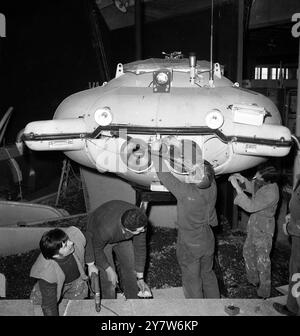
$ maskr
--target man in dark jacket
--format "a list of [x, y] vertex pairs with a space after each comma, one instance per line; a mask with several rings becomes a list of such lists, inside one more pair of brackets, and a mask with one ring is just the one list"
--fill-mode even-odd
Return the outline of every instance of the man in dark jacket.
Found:
[[285, 306], [279, 303], [274, 303], [273, 306], [275, 310], [282, 314], [290, 316], [300, 316], [300, 175], [297, 175], [297, 181], [294, 189], [292, 195], [291, 199], [289, 203], [289, 209], [290, 213], [286, 217], [286, 221], [283, 225], [283, 229], [284, 233], [291, 236], [292, 245], [289, 266], [289, 284], [287, 302]]
[[153, 163], [158, 177], [160, 181], [177, 199], [177, 218], [178, 232], [176, 253], [182, 274], [182, 283], [184, 294], [186, 298], [219, 298], [220, 296], [217, 279], [213, 269], [215, 239], [211, 227], [217, 225], [217, 217], [215, 207], [217, 192], [213, 169], [208, 162], [203, 163], [202, 156], [195, 166], [195, 170], [186, 176], [186, 182], [182, 182], [171, 173], [165, 162], [164, 153], [170, 152], [170, 146], [179, 147], [183, 145], [179, 142], [174, 143], [174, 139], [168, 137], [160, 141], [154, 142], [151, 147]]
[[279, 175], [275, 168], [271, 166], [262, 166], [257, 171], [253, 179], [249, 180], [240, 174], [234, 174], [229, 177], [229, 180], [237, 191], [237, 195], [234, 200], [234, 204], [238, 205], [246, 211], [250, 213], [247, 229], [247, 237], [243, 249], [243, 255], [245, 262], [247, 278], [250, 283], [258, 287], [257, 292], [258, 296], [265, 298], [269, 297], [271, 293], [271, 266], [270, 255], [275, 227], [275, 214], [279, 198], [279, 191], [277, 183]]
[[89, 216], [87, 225], [86, 236], [87, 242], [85, 258], [89, 275], [93, 272], [100, 273], [102, 298], [107, 299], [112, 299], [116, 298], [116, 286], [118, 282], [118, 277], [113, 258], [112, 251], [114, 251], [119, 264], [121, 279], [125, 296], [128, 299], [136, 299], [140, 293], [150, 293], [150, 290], [144, 280], [144, 270], [146, 258], [146, 230], [148, 221], [146, 215], [143, 210], [130, 203], [120, 200], [112, 200], [103, 204], [93, 211]]

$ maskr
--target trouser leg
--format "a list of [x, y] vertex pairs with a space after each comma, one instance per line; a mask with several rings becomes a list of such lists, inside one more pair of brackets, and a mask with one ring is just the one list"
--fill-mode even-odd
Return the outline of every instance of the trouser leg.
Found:
[[213, 272], [213, 267], [214, 255], [207, 255], [209, 256], [204, 256], [200, 258], [200, 274], [202, 281], [203, 293], [205, 298], [220, 298], [220, 294], [217, 280], [214, 270]]
[[199, 258], [194, 258], [191, 254], [189, 250], [183, 245], [177, 243], [177, 250], [176, 248], [177, 258], [181, 269], [182, 277], [182, 285], [185, 298], [189, 299], [192, 298], [203, 298], [202, 280], [200, 276], [200, 262]]
[[297, 297], [300, 293], [300, 237], [292, 236], [292, 243], [290, 260], [289, 265], [289, 286], [287, 302], [287, 308], [291, 311], [297, 314], [300, 314], [299, 297]]
[[[101, 298], [106, 299], [115, 299], [116, 297], [116, 289], [114, 285], [109, 281], [105, 270], [100, 267], [97, 268], [99, 268], [100, 278]], [[111, 244], [109, 244], [104, 248], [104, 252], [110, 265], [113, 269], [115, 269], [114, 260], [113, 262], [112, 248]]]
[[121, 279], [124, 291], [125, 297], [128, 299], [134, 299], [138, 298], [137, 293], [138, 295], [138, 289], [136, 276], [135, 265], [134, 250], [133, 245], [131, 240], [123, 241], [119, 243], [114, 246], [114, 251], [118, 260], [120, 268], [121, 275]]
[[247, 278], [250, 283], [255, 285], [258, 284], [259, 280], [257, 269], [257, 265], [256, 250], [254, 245], [252, 235], [248, 234], [245, 242], [243, 248], [243, 255], [245, 263], [246, 272]]
[[259, 238], [255, 240], [257, 259], [257, 269], [259, 274], [259, 278], [260, 284], [257, 292], [259, 296], [265, 298], [270, 296], [271, 292], [271, 268], [270, 253], [272, 246], [272, 235], [266, 235], [266, 236]]
[[62, 296], [66, 299], [75, 300], [79, 300], [84, 299], [88, 297], [88, 288], [87, 281], [84, 281], [80, 276], [79, 278], [75, 280], [70, 283], [64, 285]]
[[203, 298], [202, 280], [200, 276], [200, 265], [199, 261], [195, 261], [190, 264], [186, 265], [181, 265], [182, 278], [182, 282], [183, 290], [185, 298], [189, 299], [196, 298]]

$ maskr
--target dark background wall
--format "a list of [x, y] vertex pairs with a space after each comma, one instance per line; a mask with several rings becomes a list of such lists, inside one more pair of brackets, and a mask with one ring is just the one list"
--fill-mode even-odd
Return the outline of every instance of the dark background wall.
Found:
[[[114, 76], [117, 63], [127, 63], [135, 60], [135, 26], [110, 32], [105, 25], [99, 14], [97, 18], [100, 29], [100, 35], [95, 34], [95, 26], [91, 26], [91, 17], [89, 4], [93, 1], [85, 0], [70, 1], [66, 0], [43, 1], [31, 0], [16, 3], [9, 0], [1, 0], [0, 12], [6, 16], [7, 30], [7, 38], [0, 38], [0, 116], [2, 116], [9, 106], [14, 106], [14, 111], [7, 130], [5, 139], [6, 143], [13, 142], [17, 133], [30, 121], [38, 120], [51, 119], [57, 107], [62, 100], [71, 94], [89, 88], [89, 82], [98, 82], [102, 84], [104, 77], [99, 58], [99, 36], [103, 39], [110, 76]], [[162, 51], [171, 52], [179, 50], [187, 56], [190, 51], [196, 52], [199, 59], [209, 59], [210, 41], [210, 9], [188, 15], [181, 16], [144, 25], [142, 33], [143, 47], [143, 58], [162, 56]], [[215, 22], [214, 61], [219, 62], [225, 66], [226, 73], [232, 80], [236, 80], [236, 55], [237, 11], [236, 2], [227, 2], [221, 6], [216, 5], [214, 18]]]
[[91, 42], [89, 25], [85, 13], [85, 6], [84, 1], [65, 1], [42, 1], [32, 0], [15, 3], [8, 0], [2, 0], [0, 10], [6, 17], [7, 30], [6, 37], [1, 39], [0, 52], [1, 57], [0, 70], [1, 95], [0, 104], [0, 117], [9, 106], [14, 106], [14, 111], [6, 133], [6, 142], [14, 141], [17, 132], [23, 128], [30, 121], [36, 120], [51, 119], [58, 104], [69, 95], [88, 88], [88, 82], [97, 79], [97, 72], [96, 59]]
[[[210, 60], [210, 20], [211, 16], [210, 9], [206, 10], [149, 23], [143, 27], [142, 33], [143, 39], [142, 43], [143, 59], [153, 57], [162, 57], [162, 52], [182, 51], [186, 58], [190, 52], [196, 52], [198, 59]], [[225, 65], [226, 75], [236, 81], [236, 69], [237, 51], [236, 47], [237, 29], [237, 1], [215, 5], [214, 12], [214, 40], [213, 55], [214, 61]], [[113, 67], [119, 62], [125, 63], [133, 60], [135, 56], [135, 27], [129, 27], [113, 31], [111, 35], [112, 61]]]

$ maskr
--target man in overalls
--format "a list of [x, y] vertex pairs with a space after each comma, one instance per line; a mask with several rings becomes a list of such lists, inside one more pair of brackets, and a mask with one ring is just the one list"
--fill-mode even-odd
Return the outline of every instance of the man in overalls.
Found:
[[247, 237], [243, 249], [243, 255], [245, 262], [247, 278], [250, 283], [258, 287], [257, 293], [259, 297], [266, 298], [270, 296], [271, 292], [271, 264], [269, 255], [272, 247], [272, 243], [275, 226], [275, 214], [279, 198], [279, 190], [276, 182], [279, 176], [274, 167], [269, 166], [259, 170], [251, 181], [239, 174], [233, 174], [228, 178], [234, 188], [236, 189], [237, 195], [234, 200], [234, 204], [238, 205], [250, 214], [247, 229]]

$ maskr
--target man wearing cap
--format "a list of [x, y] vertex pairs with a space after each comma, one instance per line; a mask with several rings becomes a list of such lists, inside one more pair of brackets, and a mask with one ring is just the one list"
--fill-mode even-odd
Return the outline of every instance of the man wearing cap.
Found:
[[186, 298], [219, 298], [220, 296], [218, 284], [216, 276], [213, 270], [215, 239], [211, 226], [218, 225], [215, 207], [217, 192], [213, 169], [209, 163], [203, 161], [201, 153], [198, 153], [198, 158], [196, 158], [196, 164], [191, 166], [189, 174], [187, 174], [185, 182], [180, 181], [170, 172], [168, 167], [165, 162], [166, 154], [170, 155], [170, 146], [180, 147], [183, 144], [174, 138], [166, 137], [162, 141], [158, 140], [153, 143], [151, 147], [153, 163], [158, 177], [160, 181], [177, 199], [177, 218], [178, 232], [176, 252], [178, 261], [182, 272], [182, 283], [184, 294]]
[[138, 298], [139, 291], [142, 293], [151, 293], [149, 288], [144, 280], [144, 270], [146, 259], [146, 230], [148, 222], [147, 217], [143, 210], [130, 203], [120, 200], [113, 200], [105, 203], [94, 210], [88, 217], [87, 229], [85, 234], [87, 242], [85, 257], [85, 261], [88, 266], [88, 273], [90, 277], [93, 272], [98, 273], [100, 270], [100, 276], [101, 296], [105, 299], [116, 299], [116, 286], [119, 281], [112, 254], [113, 250], [119, 263], [121, 281], [126, 299], [134, 299]]
[[252, 182], [238, 173], [230, 176], [229, 180], [235, 189], [237, 194], [234, 200], [234, 204], [238, 205], [250, 214], [247, 226], [247, 237], [243, 249], [243, 255], [245, 262], [247, 278], [250, 283], [258, 287], [257, 291], [258, 297], [266, 298], [270, 296], [271, 292], [271, 264], [269, 255], [272, 247], [272, 243], [275, 226], [275, 214], [279, 198], [279, 191], [277, 183], [279, 175], [273, 166], [268, 166], [257, 170]]

